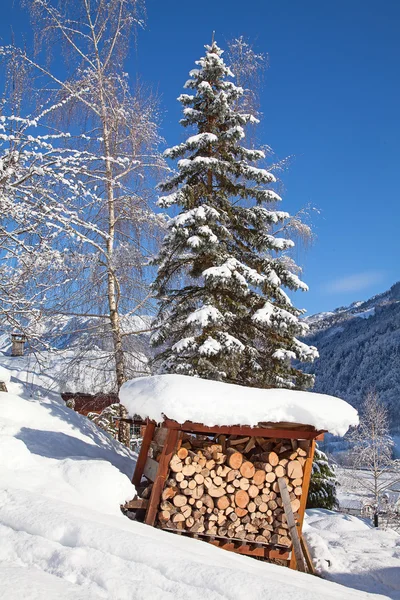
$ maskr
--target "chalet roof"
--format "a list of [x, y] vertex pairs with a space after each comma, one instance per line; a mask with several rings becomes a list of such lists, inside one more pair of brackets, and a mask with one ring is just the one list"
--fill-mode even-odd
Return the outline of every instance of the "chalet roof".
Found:
[[131, 416], [136, 415], [154, 420], [160, 424], [165, 418], [174, 420], [181, 424], [189, 421], [202, 424], [209, 427], [218, 426], [245, 425], [254, 427], [262, 423], [292, 423], [311, 426], [318, 430], [329, 431], [336, 435], [344, 435], [349, 427], [358, 424], [357, 411], [345, 401], [335, 397], [311, 392], [282, 389], [264, 389], [252, 388], [180, 375], [168, 374], [133, 379], [125, 383], [120, 390], [120, 399]]

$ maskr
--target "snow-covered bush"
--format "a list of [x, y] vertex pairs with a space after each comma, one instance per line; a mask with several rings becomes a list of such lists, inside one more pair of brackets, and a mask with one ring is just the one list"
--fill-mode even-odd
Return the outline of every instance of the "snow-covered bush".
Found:
[[307, 503], [307, 508], [322, 508], [330, 510], [334, 509], [337, 505], [336, 489], [338, 485], [334, 465], [329, 463], [327, 455], [316, 447], [314, 457], [313, 466]]

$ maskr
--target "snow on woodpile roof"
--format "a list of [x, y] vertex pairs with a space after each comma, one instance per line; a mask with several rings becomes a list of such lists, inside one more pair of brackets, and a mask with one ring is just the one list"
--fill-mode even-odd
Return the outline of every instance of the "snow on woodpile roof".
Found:
[[210, 426], [222, 426], [239, 425], [256, 426], [262, 422], [284, 423], [294, 423], [312, 426], [319, 430], [326, 430], [335, 435], [344, 435], [349, 427], [358, 425], [358, 415], [356, 410], [346, 402], [336, 397], [304, 391], [296, 391], [284, 389], [257, 389], [181, 375], [168, 374], [134, 379], [125, 383], [120, 390], [120, 400], [131, 416], [136, 415], [154, 420], [159, 423], [163, 421], [165, 417], [181, 423], [189, 421]]

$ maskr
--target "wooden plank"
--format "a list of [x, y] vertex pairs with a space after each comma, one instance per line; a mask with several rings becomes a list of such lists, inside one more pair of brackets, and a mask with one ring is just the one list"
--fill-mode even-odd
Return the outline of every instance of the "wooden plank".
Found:
[[302, 494], [300, 498], [300, 507], [298, 511], [299, 515], [299, 522], [300, 530], [302, 529], [307, 501], [312, 470], [316, 443], [315, 440], [312, 440], [309, 452], [309, 455], [306, 460], [303, 470], [303, 475]]
[[302, 426], [291, 429], [282, 429], [278, 428], [278, 424], [274, 424], [274, 428], [264, 427], [235, 426], [209, 427], [199, 423], [186, 422], [180, 424], [170, 419], [165, 419], [164, 426], [170, 429], [176, 429], [187, 432], [196, 433], [203, 433], [233, 435], [251, 436], [271, 438], [286, 439], [312, 440], [322, 433], [311, 427], [307, 429]]
[[289, 558], [289, 552], [276, 549], [269, 549], [263, 546], [257, 547], [252, 545], [246, 544], [236, 544], [232, 542], [222, 542], [219, 540], [210, 540], [209, 543], [218, 547], [225, 550], [249, 556], [264, 558], [286, 560]]
[[128, 509], [136, 509], [134, 510], [141, 509], [146, 509], [148, 506], [149, 501], [146, 499], [136, 498], [132, 500], [127, 502], [123, 506], [123, 508]]
[[300, 540], [301, 545], [306, 562], [309, 573], [315, 575], [315, 569], [313, 563], [306, 540], [304, 539], [303, 535], [301, 535]]
[[155, 460], [149, 457], [148, 456], [144, 467], [143, 474], [149, 481], [153, 482], [155, 481], [159, 465], [159, 463]]
[[[303, 475], [302, 494], [300, 498], [300, 506], [298, 511], [299, 517], [299, 529], [301, 533], [303, 524], [305, 512], [308, 496], [310, 481], [311, 476], [315, 449], [316, 443], [314, 438], [311, 443], [308, 456], [305, 463], [303, 471]], [[293, 552], [290, 562], [290, 568], [295, 569], [296, 567], [296, 560], [295, 555]]]
[[155, 428], [155, 422], [150, 421], [147, 425], [146, 428], [136, 465], [132, 480], [132, 482], [136, 487], [140, 484], [144, 469], [147, 459], [150, 446], [153, 436]]
[[286, 482], [284, 478], [280, 477], [278, 480], [278, 484], [285, 514], [293, 546], [293, 551], [295, 555], [298, 570], [306, 573], [306, 565], [302, 550], [300, 541], [292, 509]]
[[[195, 533], [184, 530], [180, 530], [164, 527], [163, 530], [182, 535], [196, 539], [200, 539], [206, 542], [211, 543], [228, 551], [239, 552], [239, 548], [242, 548], [241, 553], [250, 555], [251, 556], [260, 556], [266, 558], [271, 558], [285, 560], [289, 560], [289, 550], [286, 548], [274, 546], [267, 544], [247, 541], [236, 538], [226, 538], [228, 537], [204, 533]], [[259, 551], [264, 550], [264, 555]]]
[[169, 468], [169, 463], [172, 455], [176, 447], [180, 433], [177, 429], [169, 429], [163, 449], [160, 457], [158, 471], [153, 485], [149, 503], [149, 505], [145, 519], [145, 523], [152, 526], [154, 525], [161, 496], [162, 491], [166, 480]]

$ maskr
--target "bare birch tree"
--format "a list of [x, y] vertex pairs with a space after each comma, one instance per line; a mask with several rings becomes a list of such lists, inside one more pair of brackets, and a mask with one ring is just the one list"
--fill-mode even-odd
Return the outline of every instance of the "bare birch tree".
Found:
[[381, 500], [384, 494], [400, 481], [400, 461], [393, 459], [393, 448], [394, 444], [389, 432], [388, 412], [386, 407], [380, 403], [378, 395], [371, 391], [367, 395], [360, 411], [360, 425], [348, 434], [348, 438], [352, 444], [352, 461], [355, 471], [351, 471], [351, 477], [373, 498], [374, 518], [374, 525], [378, 527], [378, 518]]
[[[68, 0], [60, 3], [50, 0], [27, 0], [24, 4], [30, 9], [35, 33], [36, 53], [34, 59], [24, 50], [15, 51], [13, 59], [27, 66], [38, 76], [41, 93], [50, 94], [59, 104], [59, 109], [48, 122], [56, 129], [69, 127], [71, 140], [65, 140], [65, 146], [72, 143], [85, 167], [79, 176], [91, 193], [82, 196], [76, 206], [76, 213], [94, 228], [85, 230], [86, 239], [80, 239], [80, 256], [87, 256], [78, 277], [71, 280], [68, 293], [55, 299], [52, 309], [81, 315], [94, 314], [109, 321], [112, 338], [112, 352], [115, 363], [116, 381], [118, 389], [127, 378], [123, 341], [129, 333], [129, 316], [143, 310], [150, 298], [143, 270], [153, 249], [153, 240], [159, 223], [151, 208], [151, 187], [157, 172], [164, 164], [158, 153], [157, 105], [150, 93], [136, 85], [134, 92], [123, 67], [128, 55], [129, 43], [133, 30], [143, 24], [140, 3], [135, 0]], [[64, 59], [63, 69], [43, 57], [54, 56], [54, 48], [60, 48]]]

